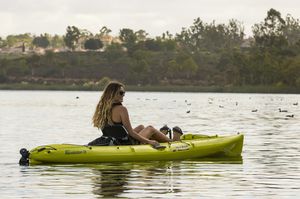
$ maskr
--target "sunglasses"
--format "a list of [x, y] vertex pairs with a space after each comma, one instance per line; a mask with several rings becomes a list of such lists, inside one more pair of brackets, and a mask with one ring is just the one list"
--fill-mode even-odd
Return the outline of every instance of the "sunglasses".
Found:
[[125, 91], [119, 91], [119, 93], [122, 97], [123, 96], [125, 95]]

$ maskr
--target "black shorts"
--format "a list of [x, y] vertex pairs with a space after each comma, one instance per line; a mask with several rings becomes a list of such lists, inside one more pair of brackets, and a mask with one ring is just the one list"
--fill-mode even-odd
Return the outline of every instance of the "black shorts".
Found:
[[116, 145], [139, 145], [140, 143], [139, 141], [129, 135], [127, 135], [127, 136], [121, 139], [116, 139]]

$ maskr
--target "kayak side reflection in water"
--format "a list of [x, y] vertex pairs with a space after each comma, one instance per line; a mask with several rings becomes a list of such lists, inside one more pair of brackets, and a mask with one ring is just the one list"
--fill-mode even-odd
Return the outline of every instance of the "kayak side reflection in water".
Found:
[[103, 131], [109, 131], [109, 127], [116, 125], [123, 125], [127, 131], [129, 135], [130, 139], [134, 140], [138, 143], [151, 144], [149, 145], [155, 146], [159, 145], [159, 142], [167, 142], [176, 141], [180, 139], [177, 134], [181, 135], [182, 133], [181, 129], [177, 127], [180, 132], [175, 132], [173, 127], [173, 140], [168, 137], [163, 133], [156, 129], [150, 125], [146, 127], [140, 125], [135, 128], [132, 128], [127, 109], [122, 103], [125, 95], [125, 87], [121, 82], [113, 81], [108, 83], [104, 90], [102, 95], [97, 105], [93, 118], [93, 125], [99, 129]]

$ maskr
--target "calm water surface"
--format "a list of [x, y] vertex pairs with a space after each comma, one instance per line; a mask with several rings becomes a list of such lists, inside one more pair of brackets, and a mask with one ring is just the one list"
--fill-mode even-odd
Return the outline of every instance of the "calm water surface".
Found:
[[[112, 198], [118, 197], [125, 198], [207, 198], [211, 197], [220, 198], [300, 198], [300, 95], [268, 94], [231, 94], [209, 93], [163, 93], [141, 92], [127, 92], [123, 102], [128, 108], [133, 125], [144, 124], [152, 124], [158, 128], [165, 124], [172, 126], [178, 125], [187, 132], [206, 134], [210, 135], [244, 133], [245, 137], [243, 156], [242, 160], [193, 160], [161, 162], [123, 163], [105, 164], [73, 165], [19, 166], [19, 149], [23, 147], [30, 149], [36, 146], [53, 143], [66, 143], [85, 144], [99, 136], [100, 132], [91, 126], [91, 118], [100, 93], [94, 92], [35, 91], [0, 91], [0, 154], [2, 158], [0, 165], [0, 188], [1, 198], [99, 198], [103, 197]], [[279, 108], [287, 110], [288, 112], [279, 112]]]

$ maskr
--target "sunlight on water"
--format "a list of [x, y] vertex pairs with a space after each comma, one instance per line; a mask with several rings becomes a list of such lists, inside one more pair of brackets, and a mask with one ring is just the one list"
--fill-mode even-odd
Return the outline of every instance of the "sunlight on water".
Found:
[[[1, 144], [0, 183], [1, 198], [98, 198], [102, 197], [111, 198], [119, 197], [124, 198], [200, 198], [299, 198], [300, 194], [299, 182], [300, 178], [300, 141], [298, 137], [300, 130], [300, 105], [295, 105], [300, 99], [300, 95], [195, 93], [174, 93], [126, 92], [124, 104], [128, 109], [133, 125], [150, 124], [158, 128], [165, 124], [172, 126], [178, 125], [186, 132], [198, 133], [211, 135], [220, 134], [234, 134], [242, 131], [245, 135], [243, 157], [231, 159], [208, 159], [159, 162], [90, 164], [29, 166], [18, 166], [19, 149], [23, 147], [30, 149], [39, 145], [55, 143], [66, 143], [85, 144], [99, 136], [100, 132], [91, 126], [91, 118], [100, 93], [96, 92], [31, 91], [0, 91], [0, 140]], [[287, 110], [289, 112], [279, 112], [279, 108]]]

